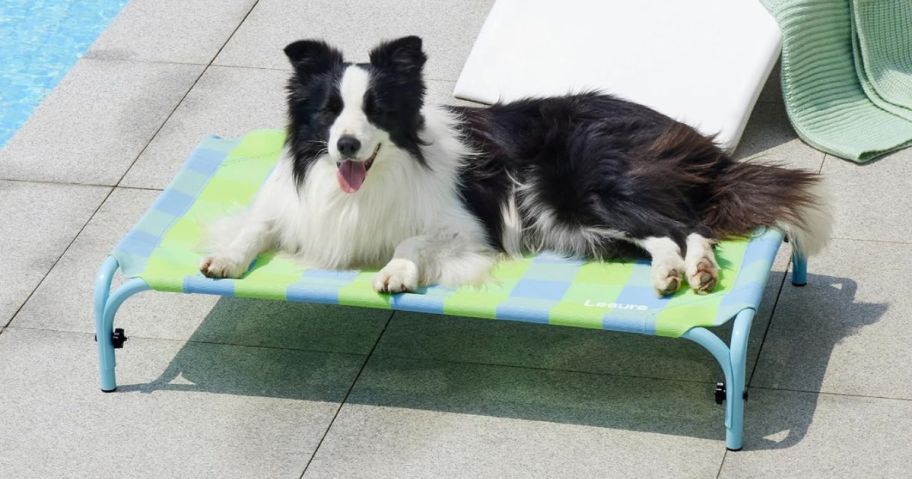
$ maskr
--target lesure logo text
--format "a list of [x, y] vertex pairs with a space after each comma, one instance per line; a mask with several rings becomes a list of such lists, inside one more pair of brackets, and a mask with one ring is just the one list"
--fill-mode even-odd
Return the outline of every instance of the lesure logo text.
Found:
[[636, 310], [643, 311], [648, 310], [648, 306], [637, 304], [630, 304], [609, 302], [586, 300], [585, 299], [584, 306], [598, 308], [605, 308], [627, 310]]

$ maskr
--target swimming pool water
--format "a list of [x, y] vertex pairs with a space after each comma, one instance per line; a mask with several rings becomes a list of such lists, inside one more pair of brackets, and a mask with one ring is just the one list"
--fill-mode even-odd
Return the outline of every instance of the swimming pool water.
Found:
[[66, 73], [129, 0], [0, 0], [0, 149], [28, 117], [32, 111], [63, 77]]

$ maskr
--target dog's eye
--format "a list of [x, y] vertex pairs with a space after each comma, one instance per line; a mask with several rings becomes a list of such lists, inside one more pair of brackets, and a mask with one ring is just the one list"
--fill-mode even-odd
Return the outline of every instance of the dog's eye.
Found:
[[363, 109], [366, 115], [376, 121], [383, 121], [392, 115], [392, 111], [384, 99], [378, 98], [377, 96], [368, 94], [366, 97], [364, 102]]
[[343, 108], [343, 104], [341, 98], [335, 95], [331, 95], [327, 101], [326, 110], [330, 113], [335, 114], [339, 114]]
[[376, 100], [373, 94], [372, 95], [369, 91], [364, 98], [363, 109], [366, 115], [372, 115], [376, 110]]

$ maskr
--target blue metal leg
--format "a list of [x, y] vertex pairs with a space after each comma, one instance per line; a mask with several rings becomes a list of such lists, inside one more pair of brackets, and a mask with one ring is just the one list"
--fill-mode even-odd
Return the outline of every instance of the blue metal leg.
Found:
[[111, 295], [110, 290], [113, 275], [119, 266], [115, 258], [109, 256], [103, 264], [97, 276], [94, 293], [94, 306], [96, 338], [99, 358], [100, 386], [103, 392], [112, 392], [116, 389], [114, 344], [112, 340], [114, 316], [122, 303], [129, 297], [139, 292], [149, 289], [148, 285], [140, 279], [132, 279], [127, 281]]
[[807, 283], [807, 259], [796, 251], [793, 251], [792, 260], [793, 264], [792, 271], [792, 284], [795, 286], [805, 286]]
[[713, 333], [704, 328], [693, 328], [682, 336], [699, 344], [709, 351], [718, 362], [723, 372], [726, 386], [725, 418], [726, 436], [726, 447], [730, 450], [736, 451], [741, 449], [743, 444], [743, 431], [744, 397], [746, 377], [745, 367], [749, 334], [754, 311], [749, 309], [744, 309], [735, 318], [732, 332], [731, 347], [727, 345]]
[[94, 292], [94, 307], [96, 340], [99, 358], [99, 366], [102, 391], [109, 392], [116, 389], [116, 383], [114, 371], [114, 348], [110, 337], [113, 332], [111, 328], [105, 328], [104, 318], [105, 308], [109, 297], [111, 282], [118, 267], [118, 263], [115, 258], [108, 256], [104, 262], [97, 276]]
[[727, 430], [726, 444], [729, 450], [738, 450], [742, 449], [743, 439], [744, 398], [746, 390], [746, 364], [749, 335], [755, 310], [746, 309], [740, 312], [735, 318], [731, 335], [730, 347], [731, 365], [733, 373], [731, 386], [726, 388], [726, 402], [730, 407], [731, 415], [731, 425]]

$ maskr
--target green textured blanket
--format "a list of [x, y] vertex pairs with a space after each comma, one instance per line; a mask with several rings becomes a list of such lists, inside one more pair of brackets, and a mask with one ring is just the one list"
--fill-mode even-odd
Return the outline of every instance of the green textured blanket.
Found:
[[779, 23], [783, 33], [782, 66], [782, 85], [786, 108], [792, 123], [801, 138], [812, 146], [839, 157], [860, 162], [864, 162], [889, 152], [912, 144], [912, 0], [763, 0]]

